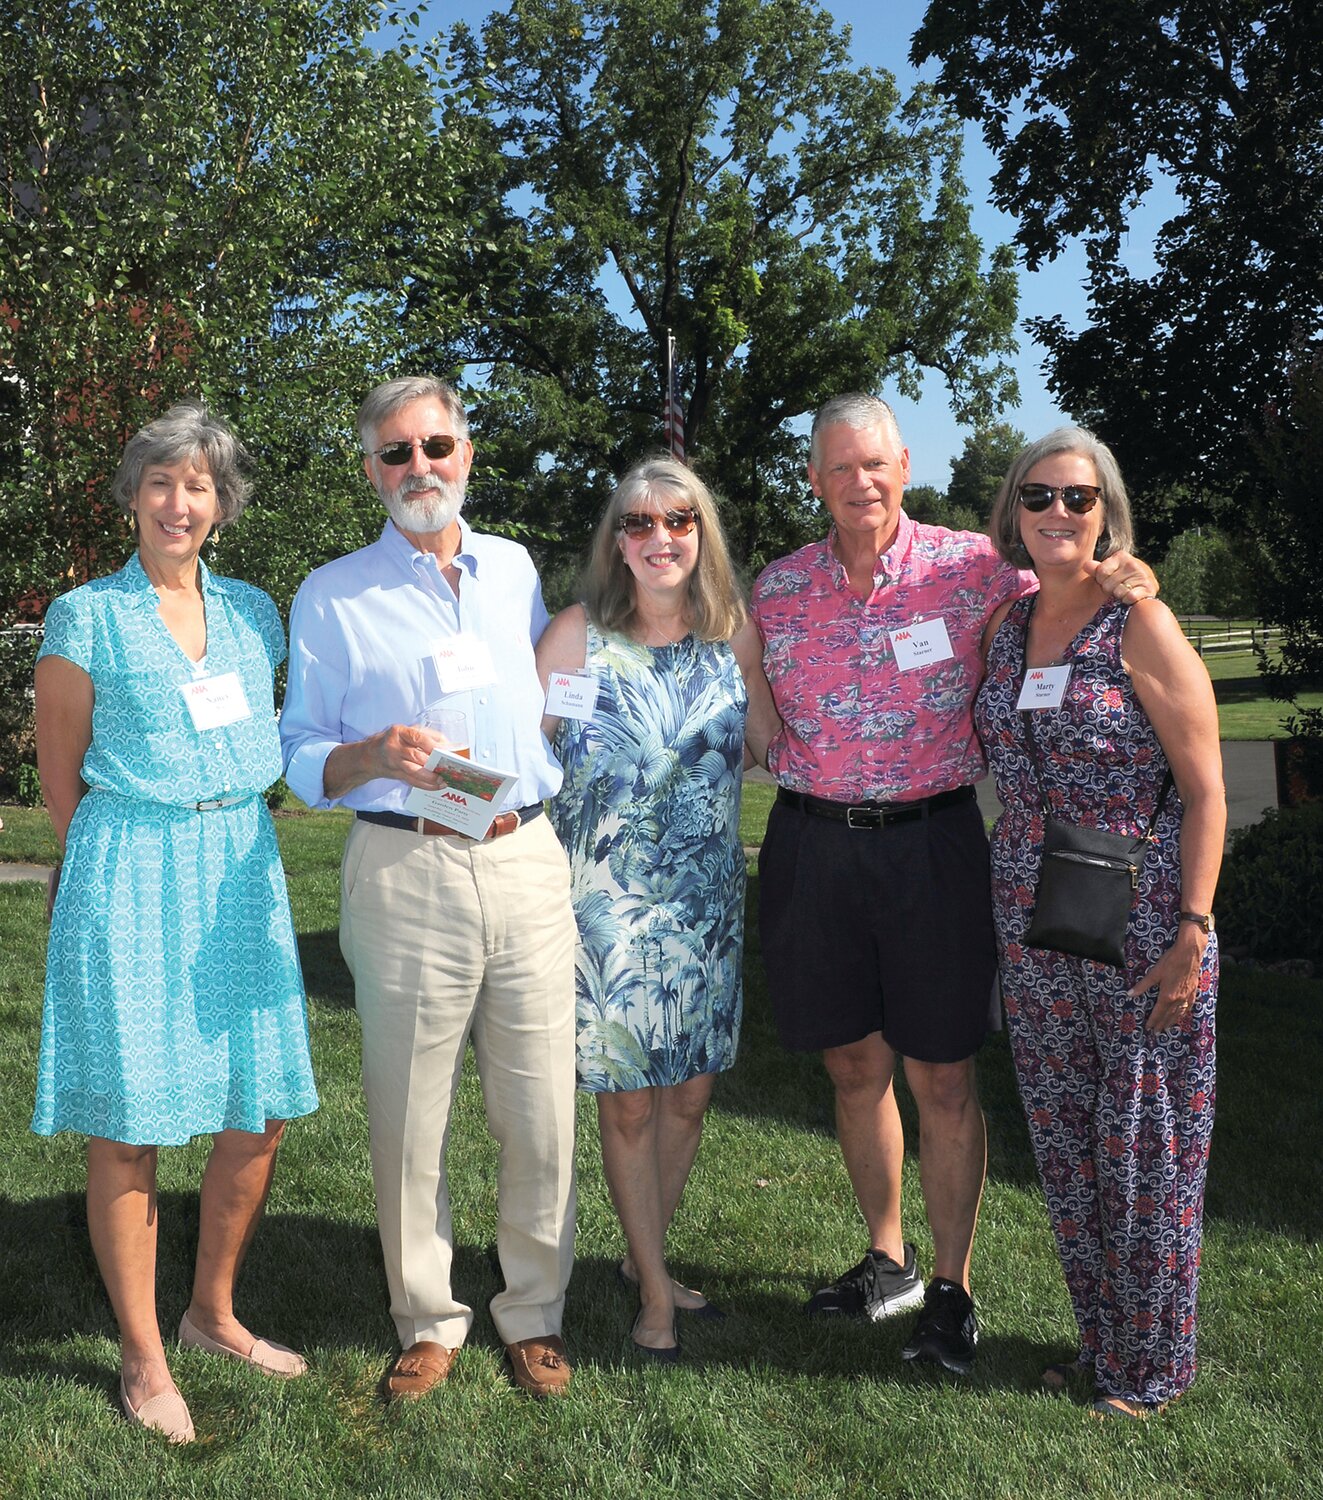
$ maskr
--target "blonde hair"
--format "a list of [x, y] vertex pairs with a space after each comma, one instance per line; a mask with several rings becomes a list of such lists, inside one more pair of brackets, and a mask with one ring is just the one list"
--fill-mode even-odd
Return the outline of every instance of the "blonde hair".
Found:
[[597, 527], [582, 578], [581, 593], [588, 616], [599, 629], [627, 633], [636, 615], [634, 580], [618, 544], [619, 520], [625, 514], [642, 509], [691, 507], [697, 515], [699, 532], [698, 561], [689, 579], [685, 618], [694, 636], [706, 641], [727, 641], [744, 625], [748, 613], [734, 572], [714, 496], [692, 470], [669, 457], [657, 457], [635, 464], [617, 485]]

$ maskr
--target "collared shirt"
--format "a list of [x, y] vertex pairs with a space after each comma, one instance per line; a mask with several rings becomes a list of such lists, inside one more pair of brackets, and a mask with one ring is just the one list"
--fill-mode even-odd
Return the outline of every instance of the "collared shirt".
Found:
[[[377, 542], [316, 569], [301, 585], [292, 607], [289, 681], [280, 724], [287, 782], [313, 808], [341, 804], [359, 810], [402, 811], [410, 788], [402, 781], [381, 778], [361, 784], [340, 798], [327, 798], [322, 784], [326, 759], [337, 746], [362, 740], [395, 724], [413, 724], [427, 707], [463, 709], [468, 719], [473, 759], [516, 775], [509, 806], [532, 805], [556, 793], [563, 778], [540, 727], [544, 698], [534, 663], [534, 646], [548, 621], [534, 564], [524, 548], [506, 539], [473, 532], [461, 518], [461, 543], [454, 560], [462, 575], [457, 599], [432, 553], [419, 552], [389, 520]], [[459, 690], [440, 674], [437, 649], [462, 637], [480, 643], [490, 655], [490, 681]]]
[[[769, 746], [768, 767], [781, 786], [839, 801], [908, 801], [968, 784], [986, 775], [986, 763], [972, 723], [972, 704], [982, 676], [981, 632], [1001, 603], [1033, 590], [1037, 580], [1000, 560], [987, 536], [916, 523], [902, 511], [893, 545], [877, 559], [871, 595], [862, 600], [853, 591], [828, 537], [766, 567], [754, 587], [753, 613], [764, 643], [763, 663], [784, 727]], [[906, 670], [899, 665], [894, 634], [940, 618], [950, 640], [951, 656]]]
[[[91, 677], [94, 693], [90, 742], [80, 772], [87, 786], [127, 797], [181, 807], [216, 798], [256, 795], [278, 779], [281, 762], [273, 702], [273, 672], [285, 655], [283, 628], [275, 605], [262, 591], [244, 582], [213, 575], [199, 559], [197, 567], [206, 620], [206, 655], [202, 662], [191, 661], [169, 632], [160, 614], [160, 598], [135, 553], [120, 571], [77, 588], [53, 601], [46, 613], [41, 657], [57, 655], [77, 665]], [[183, 688], [202, 679], [229, 676], [237, 677], [248, 712], [222, 725], [199, 729], [188, 712]]]

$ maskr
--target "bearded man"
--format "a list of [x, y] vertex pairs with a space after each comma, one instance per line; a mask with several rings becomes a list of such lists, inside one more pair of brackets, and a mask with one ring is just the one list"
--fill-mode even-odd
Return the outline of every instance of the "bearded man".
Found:
[[[560, 1332], [574, 1236], [574, 924], [566, 858], [542, 811], [562, 775], [539, 728], [544, 704], [533, 649], [548, 620], [533, 562], [517, 543], [472, 531], [459, 515], [473, 453], [463, 406], [445, 381], [424, 377], [393, 380], [371, 391], [357, 414], [364, 469], [390, 516], [376, 542], [313, 571], [296, 596], [292, 610], [289, 685], [281, 719], [287, 781], [311, 807], [345, 806], [356, 813], [343, 856], [340, 941], [356, 987], [378, 1224], [401, 1353], [384, 1378], [387, 1398], [417, 1399], [444, 1379], [472, 1324], [473, 1312], [451, 1289], [453, 1241], [445, 1165], [451, 1108], [468, 1041], [473, 1044], [490, 1129], [500, 1145], [497, 1250], [505, 1284], [490, 1306], [516, 1385], [534, 1396], [562, 1392], [572, 1376]], [[516, 785], [484, 837], [474, 838], [406, 809], [411, 788], [437, 792], [441, 779], [425, 765], [439, 737], [420, 722], [440, 709], [464, 714], [472, 759], [513, 773]]]

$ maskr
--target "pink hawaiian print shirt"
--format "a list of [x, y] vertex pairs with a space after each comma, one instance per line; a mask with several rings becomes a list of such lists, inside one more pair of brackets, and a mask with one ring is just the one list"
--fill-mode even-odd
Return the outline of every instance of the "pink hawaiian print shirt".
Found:
[[[764, 643], [763, 665], [785, 727], [769, 746], [768, 768], [779, 783], [789, 789], [841, 801], [907, 801], [971, 783], [986, 775], [986, 763], [972, 724], [972, 704], [982, 676], [981, 633], [999, 605], [1033, 590], [1037, 579], [1002, 562], [986, 536], [913, 522], [902, 510], [895, 542], [878, 560], [871, 597], [863, 600], [853, 593], [827, 538], [767, 566], [754, 585], [753, 612]], [[902, 671], [897, 655], [929, 659]], [[938, 661], [944, 650], [938, 620], [945, 628], [951, 655]]]

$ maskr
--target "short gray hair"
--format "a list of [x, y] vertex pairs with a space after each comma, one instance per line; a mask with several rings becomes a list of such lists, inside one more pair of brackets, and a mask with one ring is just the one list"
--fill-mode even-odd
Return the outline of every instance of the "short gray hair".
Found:
[[148, 467], [173, 466], [186, 458], [209, 473], [215, 489], [218, 507], [217, 530], [237, 519], [246, 505], [252, 488], [243, 471], [250, 465], [249, 456], [226, 421], [210, 412], [203, 402], [193, 399], [181, 401], [136, 433], [127, 443], [110, 490], [124, 514], [129, 515], [145, 471]]
[[885, 401], [868, 393], [852, 392], [832, 398], [821, 407], [814, 418], [811, 431], [810, 460], [816, 467], [820, 460], [819, 434], [822, 429], [835, 424], [846, 425], [858, 431], [865, 431], [880, 427], [891, 437], [898, 452], [904, 445], [894, 411]]
[[1103, 525], [1095, 551], [1098, 560], [1119, 551], [1134, 552], [1133, 520], [1127, 493], [1116, 459], [1108, 446], [1086, 428], [1064, 425], [1025, 447], [1013, 461], [995, 499], [987, 530], [999, 555], [1018, 568], [1029, 568], [1031, 559], [1021, 540], [1018, 492], [1027, 474], [1039, 463], [1056, 455], [1069, 454], [1087, 458], [1093, 465], [1102, 493]]
[[374, 449], [376, 432], [382, 422], [403, 408], [419, 400], [437, 400], [447, 409], [456, 437], [469, 438], [469, 427], [463, 405], [452, 386], [437, 376], [399, 377], [376, 387], [365, 398], [356, 415], [356, 428], [363, 452], [368, 455]]

